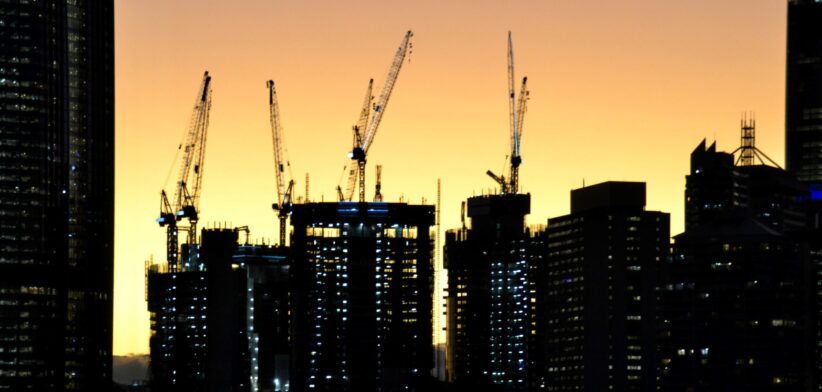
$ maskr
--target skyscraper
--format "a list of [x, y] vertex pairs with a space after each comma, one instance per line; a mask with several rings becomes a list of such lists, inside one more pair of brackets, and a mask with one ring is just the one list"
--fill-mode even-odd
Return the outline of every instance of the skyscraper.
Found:
[[815, 191], [813, 196], [822, 200], [822, 22], [822, 3], [818, 0], [788, 0], [788, 7], [786, 109], [786, 168], [801, 181], [814, 187]]
[[528, 346], [531, 327], [529, 265], [530, 238], [525, 228], [525, 217], [530, 211], [530, 194], [500, 194], [471, 197], [467, 201], [467, 213], [471, 220], [470, 228], [449, 231], [445, 237], [444, 262], [448, 272], [448, 342], [447, 357], [449, 377], [452, 381], [473, 385], [493, 382], [508, 391], [523, 391], [528, 389]]
[[645, 210], [645, 184], [633, 182], [606, 182], [571, 191], [571, 214], [549, 219], [547, 231], [548, 252], [543, 274], [535, 278], [544, 289], [538, 292], [537, 301], [543, 308], [545, 351], [543, 389], [551, 391], [583, 390], [588, 391], [656, 391], [656, 291], [659, 267], [669, 252], [669, 214], [662, 212]]
[[716, 150], [715, 142], [707, 147], [704, 139], [691, 154], [691, 173], [686, 176], [685, 205], [685, 230], [691, 230], [710, 222], [735, 216], [752, 216], [776, 231], [788, 231], [793, 232], [804, 229], [807, 225], [806, 209], [802, 202], [807, 199], [807, 193], [801, 184], [789, 173], [779, 168], [763, 164], [735, 165], [733, 154]]
[[114, 159], [113, 1], [63, 1], [45, 0], [0, 3], [0, 175], [0, 389], [23, 390], [103, 390], [110, 385], [111, 369], [112, 327]]
[[777, 167], [749, 164], [734, 165], [732, 153], [717, 152], [714, 145], [706, 149], [703, 140], [691, 156], [691, 170], [686, 181], [686, 231], [676, 236], [672, 257], [663, 265], [660, 286], [660, 385], [663, 390], [810, 390], [815, 362], [808, 358], [819, 353], [812, 326], [819, 308], [816, 292], [817, 279], [809, 274], [818, 266], [819, 255], [808, 239], [819, 238], [807, 232], [804, 205], [806, 190], [792, 175]]
[[428, 378], [434, 366], [432, 340], [433, 296], [433, 239], [428, 232], [434, 223], [434, 206], [399, 203], [361, 203], [342, 202], [294, 204], [291, 220], [294, 230], [292, 238], [292, 343], [291, 390], [306, 391], [380, 391], [417, 390], [419, 382]]
[[691, 154], [691, 172], [686, 177], [685, 204], [685, 229], [690, 229], [717, 217], [730, 215], [735, 211], [746, 208], [748, 203], [748, 192], [746, 178], [735, 169], [733, 154], [716, 151], [716, 142], [707, 147], [704, 138]]
[[803, 257], [801, 244], [752, 218], [739, 216], [711, 222], [676, 236], [672, 260], [664, 269], [664, 279], [661, 286], [662, 341], [660, 351], [662, 390], [743, 390], [748, 391], [783, 390], [807, 390], [810, 375], [806, 349], [814, 348], [806, 340], [803, 277]]

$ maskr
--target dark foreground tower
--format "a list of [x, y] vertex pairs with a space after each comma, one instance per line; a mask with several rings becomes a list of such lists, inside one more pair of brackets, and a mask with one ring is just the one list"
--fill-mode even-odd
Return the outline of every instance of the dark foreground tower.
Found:
[[0, 5], [0, 174], [0, 390], [107, 390], [111, 380], [114, 163], [113, 1], [64, 1], [43, 0], [4, 2]]

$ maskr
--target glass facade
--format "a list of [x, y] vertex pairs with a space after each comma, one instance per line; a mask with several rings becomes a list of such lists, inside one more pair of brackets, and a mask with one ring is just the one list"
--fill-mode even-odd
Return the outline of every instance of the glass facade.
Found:
[[15, 390], [98, 390], [110, 385], [111, 371], [113, 237], [114, 135], [113, 106], [113, 1], [0, 1], [0, 173], [0, 389]]
[[788, 7], [786, 106], [786, 168], [801, 181], [812, 184], [822, 185], [822, 22], [822, 2], [814, 0], [789, 0]]

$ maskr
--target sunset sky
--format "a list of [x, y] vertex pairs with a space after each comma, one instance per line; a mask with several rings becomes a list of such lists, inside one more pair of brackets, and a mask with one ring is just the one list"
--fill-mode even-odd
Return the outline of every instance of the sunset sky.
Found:
[[148, 352], [149, 321], [144, 296], [144, 261], [164, 261], [165, 232], [154, 220], [159, 214], [161, 188], [171, 189], [177, 171], [168, 174], [189, 118], [204, 69], [213, 75], [213, 99], [201, 203], [201, 228], [215, 224], [248, 225], [254, 240], [276, 242], [278, 226], [270, 204], [276, 199], [272, 143], [265, 80], [274, 79], [298, 196], [305, 195], [305, 174], [310, 172], [310, 199], [332, 201], [351, 145], [351, 126], [356, 122], [369, 77], [379, 92], [395, 51], [407, 29], [414, 30], [413, 50], [404, 66], [368, 158], [367, 195], [373, 197], [374, 165], [383, 164], [382, 192], [386, 201], [435, 202], [437, 178], [442, 178], [442, 230], [458, 227], [461, 200], [493, 189], [495, 184], [484, 171], [502, 172], [508, 150], [508, 120], [506, 52], [507, 30], [513, 33], [517, 77], [528, 76], [531, 95], [524, 124], [520, 184], [533, 198], [528, 224], [545, 224], [548, 217], [569, 213], [569, 190], [611, 179], [648, 182], [648, 209], [671, 212], [672, 234], [683, 231], [683, 193], [690, 152], [705, 137], [729, 153], [739, 145], [739, 122], [742, 111], [756, 112], [758, 146], [781, 165], [784, 161], [785, 0], [603, 1], [517, 0], [320, 1], [116, 0], [116, 206], [114, 355]]

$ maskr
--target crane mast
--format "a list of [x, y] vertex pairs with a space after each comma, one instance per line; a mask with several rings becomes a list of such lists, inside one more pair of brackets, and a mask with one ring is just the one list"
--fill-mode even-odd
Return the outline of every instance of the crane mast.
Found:
[[514, 194], [518, 194], [519, 188], [518, 169], [522, 161], [520, 154], [520, 148], [522, 139], [522, 126], [525, 114], [527, 110], [527, 103], [529, 95], [529, 91], [527, 89], [527, 77], [523, 77], [522, 83], [517, 104], [517, 110], [515, 113], [515, 120], [516, 127], [512, 132], [514, 144], [514, 148], [512, 150], [510, 175], [510, 192]]
[[[368, 85], [359, 118], [357, 124], [352, 127], [353, 133], [353, 147], [352, 151], [356, 151], [358, 147], [362, 145], [362, 141], [364, 133], [368, 125], [368, 119], [370, 114], [373, 97], [372, 93], [373, 87], [373, 79], [370, 79]], [[359, 163], [355, 166], [352, 161], [348, 166], [348, 174], [346, 188], [347, 196], [343, 195], [341, 188], [338, 191], [339, 201], [350, 200], [353, 195], [353, 191], [356, 184], [360, 167]]]
[[287, 158], [283, 137], [283, 131], [279, 111], [278, 103], [274, 81], [270, 80], [266, 83], [269, 91], [269, 101], [270, 123], [272, 134], [274, 154], [276, 184], [277, 190], [277, 203], [273, 204], [272, 208], [278, 211], [279, 224], [280, 228], [279, 237], [279, 242], [280, 246], [285, 246], [286, 238], [286, 223], [291, 211], [291, 198], [295, 182], [291, 178], [285, 186], [285, 172], [287, 168], [290, 174], [290, 163]]
[[375, 186], [375, 191], [374, 202], [382, 202], [383, 200], [383, 196], [381, 192], [381, 183], [382, 169], [382, 165], [376, 165]]
[[[410, 40], [413, 35], [412, 31], [407, 31], [396, 52], [380, 95], [372, 110], [371, 105], [363, 105], [370, 115], [370, 119], [365, 123], [363, 128], [355, 129], [354, 147], [348, 157], [357, 162], [354, 169], [353, 161], [349, 171], [349, 177], [345, 196], [349, 201], [353, 198], [354, 184], [358, 182], [359, 202], [365, 202], [365, 169], [367, 153], [373, 141], [388, 104], [390, 97], [402, 66], [411, 46]], [[370, 102], [371, 83], [369, 83], [369, 92], [365, 99]]]
[[508, 36], [508, 50], [507, 54], [508, 74], [508, 92], [509, 114], [510, 142], [510, 164], [509, 175], [507, 181], [504, 175], [497, 175], [489, 170], [485, 173], [500, 185], [500, 193], [505, 194], [509, 193], [513, 194], [517, 194], [519, 190], [519, 167], [522, 163], [522, 159], [520, 154], [523, 120], [527, 109], [527, 102], [529, 98], [529, 92], [527, 88], [527, 77], [523, 78], [518, 97], [515, 90], [515, 73], [512, 38], [510, 30]]
[[[161, 213], [157, 221], [161, 226], [167, 226], [167, 260], [170, 270], [176, 271], [178, 266], [178, 234], [181, 229], [187, 232], [187, 243], [191, 244], [196, 243], [196, 228], [199, 216], [199, 204], [204, 170], [206, 141], [212, 97], [211, 88], [211, 77], [206, 70], [201, 83], [186, 133], [184, 143], [179, 146], [183, 151], [178, 178], [175, 184], [173, 203], [168, 198], [164, 189], [161, 193]], [[177, 222], [185, 219], [189, 221], [188, 227], [179, 227]]]

